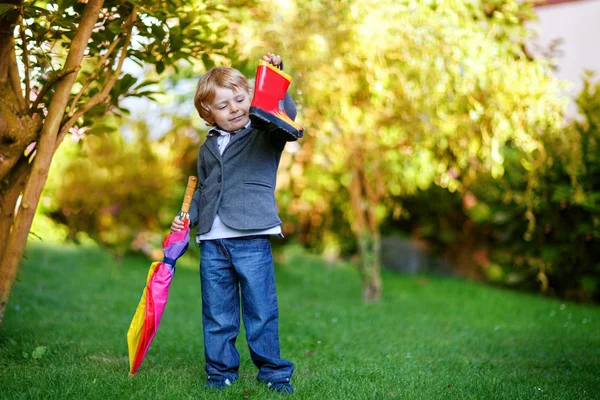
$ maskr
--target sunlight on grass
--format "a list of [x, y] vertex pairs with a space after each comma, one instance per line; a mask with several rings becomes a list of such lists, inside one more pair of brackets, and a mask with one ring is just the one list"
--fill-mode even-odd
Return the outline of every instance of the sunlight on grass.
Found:
[[[521, 398], [592, 399], [600, 382], [600, 309], [482, 286], [476, 283], [436, 277], [408, 277], [384, 272], [385, 295], [379, 305], [364, 305], [360, 300], [360, 279], [350, 263], [331, 267], [293, 246], [276, 255], [282, 356], [296, 363], [294, 398], [343, 399], [415, 398]], [[204, 379], [200, 289], [196, 258], [186, 259], [186, 267], [177, 269], [163, 321], [148, 354], [135, 379], [128, 378], [128, 362], [125, 336], [143, 287], [150, 262], [141, 256], [115, 260], [99, 248], [55, 247], [36, 244], [29, 247], [0, 332], [0, 398], [146, 399], [151, 398], [267, 398], [272, 395], [254, 379], [257, 372], [249, 356], [243, 332], [237, 342], [242, 358], [239, 381], [218, 395], [203, 389]]]

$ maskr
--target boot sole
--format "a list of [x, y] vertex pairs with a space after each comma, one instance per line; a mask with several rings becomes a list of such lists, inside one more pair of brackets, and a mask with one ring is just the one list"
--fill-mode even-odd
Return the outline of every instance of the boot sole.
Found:
[[297, 129], [291, 125], [273, 115], [273, 114], [266, 112], [259, 108], [255, 107], [250, 107], [250, 118], [255, 126], [263, 130], [270, 132], [274, 130], [279, 130], [284, 132], [291, 140], [296, 140], [302, 137], [302, 131]]

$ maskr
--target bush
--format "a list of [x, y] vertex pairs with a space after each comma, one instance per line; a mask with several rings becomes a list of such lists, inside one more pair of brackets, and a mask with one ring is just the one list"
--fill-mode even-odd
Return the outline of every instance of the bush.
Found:
[[145, 125], [137, 124], [138, 137], [131, 141], [125, 141], [119, 134], [103, 135], [87, 135], [76, 151], [62, 167], [53, 173], [61, 179], [50, 186], [52, 203], [46, 210], [53, 219], [68, 226], [71, 239], [77, 240], [77, 232], [84, 231], [95, 241], [120, 253], [133, 249], [149, 253], [152, 249], [152, 242], [156, 247], [160, 245], [161, 237], [167, 230], [173, 218], [179, 210], [187, 179], [183, 172], [189, 170], [189, 161], [196, 158], [197, 140], [170, 134], [158, 141], [149, 141]]
[[530, 290], [540, 290], [546, 293], [583, 301], [600, 301], [600, 142], [600, 84], [592, 84], [591, 77], [587, 75], [583, 90], [577, 100], [582, 119], [571, 123], [559, 135], [549, 135], [543, 138], [543, 154], [535, 154], [541, 165], [532, 165], [524, 153], [517, 147], [507, 146], [502, 149], [504, 174], [499, 180], [489, 175], [480, 175], [476, 181], [463, 190], [452, 193], [436, 187], [401, 200], [408, 216], [404, 221], [392, 222], [390, 226], [412, 231], [414, 235], [426, 239], [438, 252], [446, 255], [463, 274]]

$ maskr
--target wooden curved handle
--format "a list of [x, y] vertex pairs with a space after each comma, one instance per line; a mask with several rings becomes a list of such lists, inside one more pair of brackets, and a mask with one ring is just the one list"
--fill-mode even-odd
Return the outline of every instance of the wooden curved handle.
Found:
[[190, 176], [188, 179], [187, 185], [182, 206], [181, 211], [185, 213], [188, 213], [192, 202], [193, 195], [197, 185], [198, 179], [194, 176]]

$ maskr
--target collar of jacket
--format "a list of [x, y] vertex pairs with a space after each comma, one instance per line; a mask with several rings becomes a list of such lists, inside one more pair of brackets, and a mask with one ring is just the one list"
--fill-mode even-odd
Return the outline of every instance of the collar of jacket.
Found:
[[207, 136], [218, 136], [226, 134], [234, 135], [238, 132], [248, 128], [251, 126], [251, 120], [249, 120], [247, 124], [244, 127], [232, 132], [226, 131], [221, 129], [216, 126], [215, 126], [208, 130]]
[[229, 134], [231, 134], [231, 138], [229, 142], [222, 155], [218, 147], [218, 137], [222, 134], [218, 132], [207, 137], [205, 144], [209, 150], [217, 159], [222, 160], [223, 156], [231, 146], [235, 146], [236, 143], [245, 137], [254, 130], [249, 126], [233, 132], [223, 131]]

